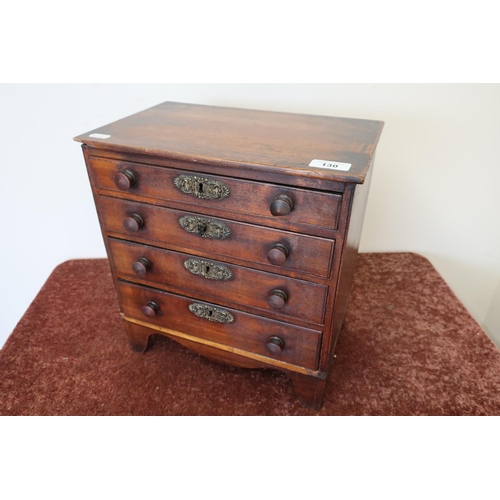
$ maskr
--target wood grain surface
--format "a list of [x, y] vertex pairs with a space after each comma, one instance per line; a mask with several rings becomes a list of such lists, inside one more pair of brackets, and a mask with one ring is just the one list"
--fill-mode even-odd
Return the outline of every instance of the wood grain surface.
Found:
[[[94, 147], [134, 153], [152, 154], [172, 158], [226, 166], [236, 169], [257, 165], [266, 169], [285, 172], [290, 175], [300, 175], [359, 183], [363, 182], [383, 126], [382, 122], [376, 121], [219, 107], [171, 102], [166, 102], [77, 137], [76, 140]], [[334, 171], [309, 167], [310, 162], [315, 159], [339, 162], [352, 163], [352, 169], [348, 172]], [[111, 136], [105, 139], [90, 137], [97, 133]]]
[[[276, 319], [280, 317], [299, 318], [319, 324], [323, 322], [327, 288], [321, 285], [252, 269], [197, 257], [191, 255], [118, 240], [110, 238], [110, 245], [117, 276], [122, 279], [132, 281], [199, 298], [207, 297], [229, 307], [243, 307]], [[184, 265], [189, 259], [204, 260], [206, 266], [222, 265], [232, 274], [228, 280], [207, 279], [200, 275], [192, 274]], [[274, 290], [283, 290], [287, 296], [286, 304], [278, 311], [273, 309], [267, 301]], [[144, 276], [138, 276], [132, 268], [132, 264], [144, 257], [151, 263], [151, 267]]]
[[[215, 239], [205, 238], [197, 234], [188, 232], [180, 226], [179, 221], [183, 216], [206, 217], [201, 214], [184, 212], [100, 196], [99, 202], [103, 216], [103, 223], [108, 234], [122, 238], [164, 247], [217, 259], [221, 256], [225, 256], [235, 262], [263, 268], [279, 274], [291, 271], [325, 277], [329, 276], [330, 260], [335, 241], [245, 224], [218, 218], [210, 220], [218, 224], [223, 223], [230, 231], [230, 235], [225, 239]], [[289, 255], [283, 265], [273, 265], [268, 261], [267, 254], [275, 243], [281, 243], [289, 249]], [[144, 226], [136, 232], [126, 231], [123, 220], [135, 214], [139, 215], [144, 221]]]
[[[122, 196], [126, 195], [115, 184], [115, 176], [123, 171], [134, 174], [135, 182], [126, 192], [127, 198], [135, 197], [139, 201], [143, 200], [159, 204], [163, 200], [168, 206], [182, 204], [188, 207], [195, 206], [196, 210], [209, 209], [217, 211], [222, 216], [238, 216], [242, 214], [261, 218], [263, 224], [281, 228], [295, 227], [300, 224], [312, 226], [310, 233], [316, 227], [336, 229], [341, 198], [339, 194], [301, 189], [259, 182], [253, 182], [225, 177], [189, 172], [181, 170], [99, 158], [91, 158], [91, 165], [96, 186], [115, 195]], [[175, 186], [175, 180], [183, 176], [199, 179], [199, 184], [203, 179], [218, 182], [228, 189], [228, 196], [220, 199], [205, 199], [184, 193]], [[271, 212], [272, 203], [279, 195], [287, 195], [293, 202], [293, 210], [287, 216], [273, 216]]]
[[[146, 287], [118, 281], [118, 287], [124, 315], [129, 318], [145, 322], [153, 326], [162, 327], [226, 345], [236, 347], [265, 356], [272, 357], [267, 347], [268, 339], [274, 336], [278, 336], [284, 340], [285, 346], [282, 353], [276, 356], [278, 360], [306, 367], [312, 370], [316, 369], [317, 363], [319, 341], [321, 337], [321, 332], [303, 328], [289, 324], [275, 321], [227, 308], [223, 308], [234, 317], [234, 321], [230, 323], [216, 323], [196, 316], [187, 308], [194, 303], [200, 303], [204, 305], [213, 306], [212, 304], [195, 300]], [[159, 311], [155, 317], [145, 317], [141, 311], [142, 307], [150, 302], [155, 302], [159, 307]]]

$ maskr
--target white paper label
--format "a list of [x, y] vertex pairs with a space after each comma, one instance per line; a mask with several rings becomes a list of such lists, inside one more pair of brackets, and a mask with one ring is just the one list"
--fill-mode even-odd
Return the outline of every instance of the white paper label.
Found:
[[328, 161], [315, 159], [311, 162], [309, 166], [312, 167], [322, 168], [341, 171], [349, 171], [352, 166], [352, 164], [338, 162], [332, 161]]
[[103, 139], [107, 139], [111, 137], [110, 135], [105, 134], [93, 133], [95, 134], [90, 134], [89, 137], [94, 138]]

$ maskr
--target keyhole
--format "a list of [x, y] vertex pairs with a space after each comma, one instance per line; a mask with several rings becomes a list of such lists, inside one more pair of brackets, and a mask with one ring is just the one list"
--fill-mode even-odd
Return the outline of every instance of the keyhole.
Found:
[[210, 266], [206, 266], [205, 271], [207, 274], [208, 274], [210, 270]]
[[211, 317], [213, 313], [214, 312], [210, 310], [208, 314], [209, 316], [210, 317]]
[[207, 229], [207, 225], [203, 223], [199, 223], [197, 227], [197, 230], [198, 234], [202, 235], [205, 234], [205, 233]]
[[203, 193], [204, 188], [204, 184], [203, 183], [199, 183], [199, 192], [202, 193]]

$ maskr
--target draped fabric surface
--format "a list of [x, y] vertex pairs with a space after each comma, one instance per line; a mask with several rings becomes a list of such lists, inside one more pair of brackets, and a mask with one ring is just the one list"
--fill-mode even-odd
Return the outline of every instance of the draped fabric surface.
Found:
[[500, 415], [500, 354], [429, 262], [421, 256], [410, 253], [360, 254], [350, 302], [336, 351], [336, 359], [330, 374], [322, 410], [316, 411], [303, 406], [295, 399], [291, 382], [281, 373], [271, 370], [246, 370], [222, 365], [194, 354], [172, 340], [161, 336], [152, 336], [145, 354], [134, 353], [128, 346], [119, 314], [118, 302], [106, 259], [67, 261], [56, 268], [0, 352], [0, 415]]

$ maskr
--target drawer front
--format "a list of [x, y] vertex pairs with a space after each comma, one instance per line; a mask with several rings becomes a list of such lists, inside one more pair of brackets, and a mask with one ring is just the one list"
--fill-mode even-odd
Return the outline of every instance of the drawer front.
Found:
[[125, 201], [101, 196], [99, 199], [103, 220], [106, 230], [116, 236], [166, 247], [174, 246], [176, 250], [198, 253], [202, 255], [211, 254], [218, 256], [225, 256], [243, 261], [252, 267], [255, 263], [268, 267], [272, 272], [281, 273], [284, 269], [297, 271], [322, 277], [328, 277], [331, 258], [333, 252], [334, 242], [330, 240], [220, 219], [139, 203]]
[[171, 290], [224, 300], [273, 313], [277, 316], [291, 316], [321, 324], [323, 321], [327, 287], [321, 285], [237, 266], [176, 252], [110, 239], [110, 246], [116, 271], [118, 277], [130, 281], [140, 280], [146, 284]]
[[118, 285], [123, 311], [126, 317], [219, 343], [315, 370], [317, 365], [318, 351], [321, 332], [307, 329], [263, 318], [231, 309], [223, 308], [181, 296], [119, 281]]
[[[155, 199], [189, 204], [198, 207], [204, 207], [266, 218], [271, 226], [278, 224], [281, 227], [289, 221], [296, 223], [333, 229], [337, 229], [337, 223], [342, 195], [308, 190], [195, 173], [162, 167], [156, 167], [120, 161], [116, 161], [93, 157], [90, 162], [94, 175], [96, 185], [101, 188], [120, 192], [119, 185], [122, 191]], [[290, 213], [286, 215], [273, 215], [270, 210], [273, 205], [273, 211], [286, 212], [290, 206]]]

